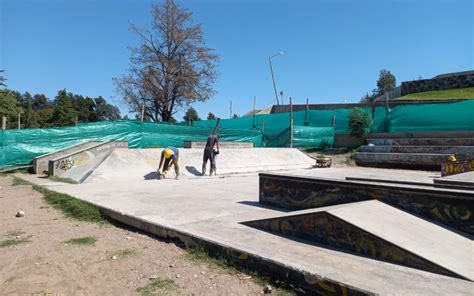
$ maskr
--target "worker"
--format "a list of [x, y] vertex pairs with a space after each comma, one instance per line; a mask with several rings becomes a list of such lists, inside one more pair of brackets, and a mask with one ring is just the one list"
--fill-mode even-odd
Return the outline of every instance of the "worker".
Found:
[[212, 177], [212, 174], [216, 175], [216, 155], [219, 154], [219, 146], [218, 135], [219, 134], [215, 133], [208, 137], [204, 151], [203, 157], [202, 174], [204, 176], [206, 172], [207, 161], [210, 160], [210, 174]]
[[[160, 175], [160, 179], [161, 177], [165, 178], [167, 174], [170, 167], [174, 165], [175, 171], [176, 179], [179, 179], [179, 166], [178, 162], [179, 158], [179, 150], [176, 148], [171, 146], [166, 148], [162, 151], [159, 166], [157, 171]], [[161, 174], [160, 171], [160, 170], [163, 164], [163, 171]]]

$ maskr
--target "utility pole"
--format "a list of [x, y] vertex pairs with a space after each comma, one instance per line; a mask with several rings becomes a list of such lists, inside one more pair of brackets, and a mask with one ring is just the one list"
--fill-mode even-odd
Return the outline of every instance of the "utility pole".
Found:
[[304, 125], [309, 125], [308, 117], [309, 107], [309, 100], [307, 97], [306, 103], [305, 118]]
[[289, 100], [290, 106], [290, 148], [293, 148], [293, 112], [292, 99], [290, 96]]
[[21, 129], [21, 113], [18, 113], [18, 124], [17, 122], [18, 129]]
[[2, 116], [2, 130], [6, 130], [6, 124], [7, 118], [4, 116]]
[[270, 57], [269, 56], [269, 61], [271, 72], [273, 84], [275, 94], [276, 102], [277, 100], [277, 105], [279, 105], [279, 101], [277, 92], [276, 87], [276, 85], [274, 75], [272, 64], [272, 58], [277, 56], [279, 55], [283, 55], [283, 52], [281, 51], [277, 53]]
[[144, 111], [145, 107], [143, 102], [141, 110], [141, 122], [145, 121], [144, 120]]
[[254, 96], [253, 112], [253, 128], [257, 127], [256, 126], [256, 96]]

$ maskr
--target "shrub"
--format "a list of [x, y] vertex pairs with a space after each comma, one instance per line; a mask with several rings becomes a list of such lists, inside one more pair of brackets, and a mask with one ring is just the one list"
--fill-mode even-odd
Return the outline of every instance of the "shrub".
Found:
[[372, 119], [369, 113], [357, 107], [349, 110], [349, 127], [351, 136], [361, 139], [365, 139], [366, 138], [372, 123]]

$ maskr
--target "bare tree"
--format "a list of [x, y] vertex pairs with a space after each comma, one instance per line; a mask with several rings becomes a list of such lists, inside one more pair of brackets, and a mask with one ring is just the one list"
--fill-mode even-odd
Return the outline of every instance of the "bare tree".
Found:
[[166, 0], [160, 5], [153, 5], [152, 10], [153, 20], [152, 29], [148, 30], [131, 25], [130, 30], [140, 38], [140, 46], [131, 49], [130, 66], [128, 74], [113, 79], [118, 91], [123, 97], [132, 112], [139, 112], [144, 105], [145, 115], [150, 117], [153, 121], [169, 121], [179, 108], [197, 101], [204, 101], [209, 99], [215, 92], [212, 87], [217, 75], [215, 68], [219, 57], [212, 49], [205, 46], [201, 24], [193, 24], [191, 19], [192, 13], [180, 7], [171, 0]]

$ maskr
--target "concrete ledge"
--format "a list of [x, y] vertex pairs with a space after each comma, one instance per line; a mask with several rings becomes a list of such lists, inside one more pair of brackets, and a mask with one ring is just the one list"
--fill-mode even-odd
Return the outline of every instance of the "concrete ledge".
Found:
[[441, 168], [441, 163], [445, 162], [451, 154], [419, 153], [378, 153], [360, 152], [355, 155], [355, 163], [360, 166], [380, 167], [391, 168], [425, 169], [430, 170], [435, 170], [439, 171]]
[[128, 143], [121, 141], [115, 141], [113, 142], [99, 142], [93, 145], [53, 159], [50, 159], [48, 165], [48, 172], [50, 176], [55, 176], [63, 178], [69, 178], [78, 182], [81, 183], [91, 174], [94, 169], [98, 167], [113, 150], [115, 148], [128, 148]]
[[340, 282], [334, 281], [329, 278], [307, 273], [303, 271], [294, 269], [278, 262], [273, 261], [256, 254], [251, 254], [235, 248], [228, 246], [182, 231], [147, 221], [142, 219], [117, 212], [113, 210], [101, 207], [102, 211], [112, 219], [133, 227], [166, 239], [170, 239], [178, 241], [188, 247], [199, 247], [206, 251], [210, 256], [218, 259], [222, 258], [227, 260], [238, 266], [255, 271], [262, 275], [285, 281], [303, 289], [309, 294], [326, 295], [375, 295], [375, 294]]
[[56, 151], [46, 154], [37, 157], [33, 159], [33, 169], [36, 174], [48, 173], [49, 168], [48, 164], [50, 159], [53, 159], [79, 151], [96, 145], [100, 143], [96, 141], [89, 141], [83, 143], [71, 146], [67, 148]]
[[380, 153], [420, 153], [429, 154], [433, 153], [452, 154], [472, 154], [474, 159], [474, 146], [375, 146], [371, 146], [365, 145], [361, 147], [361, 152]]
[[[219, 142], [220, 149], [221, 148], [239, 148], [237, 149], [246, 148], [253, 148], [255, 143], [251, 142], [240, 142], [234, 141], [236, 142], [227, 141], [223, 141], [225, 142]], [[184, 148], [191, 149], [195, 148], [200, 149], [204, 149], [206, 145], [206, 141], [184, 141], [183, 146]]]
[[372, 139], [388, 139], [411, 138], [474, 138], [474, 131], [442, 131], [438, 132], [418, 132], [408, 133], [410, 132], [402, 133], [370, 133], [369, 137]]
[[380, 145], [381, 146], [387, 145], [398, 146], [442, 146], [474, 146], [474, 137], [472, 138], [389, 138], [377, 139], [371, 138], [367, 140], [368, 144]]
[[400, 184], [375, 184], [368, 182], [359, 182], [297, 176], [292, 176], [276, 174], [268, 174], [260, 173], [259, 203], [292, 210], [307, 209], [374, 199], [387, 203], [411, 213], [434, 221], [441, 225], [447, 226], [469, 235], [474, 236], [474, 193], [469, 191], [430, 188]]

